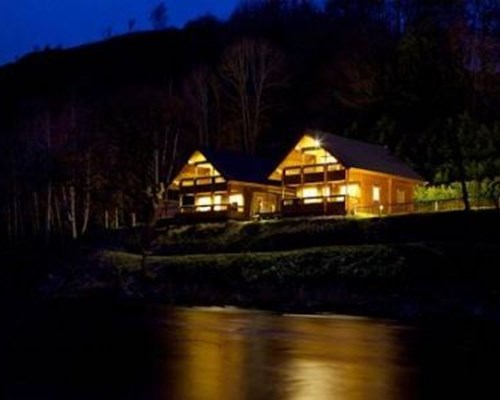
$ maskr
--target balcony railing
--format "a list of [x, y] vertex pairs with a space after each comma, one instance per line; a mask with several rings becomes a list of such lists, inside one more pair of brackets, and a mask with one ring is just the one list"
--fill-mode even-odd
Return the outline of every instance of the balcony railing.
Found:
[[335, 195], [333, 196], [312, 197], [287, 199], [283, 200], [281, 209], [284, 216], [305, 215], [346, 215], [346, 195]]
[[204, 177], [190, 178], [184, 179], [180, 181], [180, 189], [181, 193], [195, 193], [214, 192], [223, 191], [227, 190], [227, 183], [224, 178], [220, 176], [216, 176], [212, 177]]
[[[424, 213], [430, 213], [465, 210], [465, 207], [463, 199], [444, 199], [442, 200], [437, 200], [414, 202], [383, 204], [363, 205], [354, 207], [353, 212], [357, 215], [377, 216], [403, 214]], [[491, 209], [496, 208], [495, 201], [491, 199], [479, 198], [470, 198], [470, 204], [472, 209]]]
[[180, 220], [195, 221], [205, 221], [231, 219], [245, 219], [244, 206], [233, 204], [217, 204], [215, 205], [197, 205], [183, 206], [179, 207], [179, 212], [177, 216]]
[[327, 181], [341, 181], [346, 179], [346, 170], [337, 163], [330, 163], [328, 164], [316, 164], [301, 166], [288, 167], [283, 170], [283, 183], [286, 185], [298, 185], [302, 183], [317, 183]]
[[215, 212], [227, 212], [227, 211], [244, 213], [244, 206], [240, 206], [235, 204], [214, 204], [212, 205], [186, 205], [179, 208], [181, 213], [192, 213]]

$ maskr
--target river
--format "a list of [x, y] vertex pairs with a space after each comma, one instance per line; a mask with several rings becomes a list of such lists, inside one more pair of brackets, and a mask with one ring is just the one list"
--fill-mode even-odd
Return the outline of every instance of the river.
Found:
[[477, 323], [446, 323], [435, 321], [417, 325], [409, 325], [387, 320], [328, 315], [284, 315], [231, 308], [177, 308], [155, 305], [130, 305], [75, 301], [33, 305], [27, 310], [11, 312], [7, 329], [3, 329], [2, 383], [3, 399], [181, 399], [203, 400], [216, 399], [277, 399], [281, 400], [378, 399], [480, 398], [492, 388], [497, 389], [496, 365], [500, 352], [500, 338], [495, 328]]

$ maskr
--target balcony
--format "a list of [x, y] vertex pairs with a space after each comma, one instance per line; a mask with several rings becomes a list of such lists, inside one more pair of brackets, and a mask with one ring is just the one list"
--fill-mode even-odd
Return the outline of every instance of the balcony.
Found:
[[240, 220], [245, 219], [244, 208], [243, 206], [239, 206], [235, 204], [218, 204], [214, 205], [199, 205], [181, 206], [177, 215], [177, 218], [183, 221], [212, 221], [232, 219]]
[[338, 181], [346, 180], [346, 170], [337, 163], [331, 163], [329, 164], [315, 164], [303, 166], [291, 167], [285, 168], [283, 171], [283, 183], [288, 186], [299, 185], [305, 183], [316, 183]]
[[281, 210], [283, 216], [293, 216], [316, 215], [346, 215], [346, 196], [342, 195], [334, 195], [336, 196], [315, 197], [301, 198], [287, 199], [283, 200]]
[[219, 176], [213, 177], [205, 177], [189, 178], [181, 180], [180, 185], [180, 190], [181, 194], [192, 193], [205, 193], [225, 191], [227, 190], [227, 183], [223, 177]]

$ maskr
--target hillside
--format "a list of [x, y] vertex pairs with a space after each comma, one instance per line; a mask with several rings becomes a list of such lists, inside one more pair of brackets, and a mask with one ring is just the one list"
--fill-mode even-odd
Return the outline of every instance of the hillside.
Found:
[[[498, 114], [500, 103], [499, 53], [495, 50], [500, 29], [496, 19], [479, 27], [472, 24], [467, 7], [461, 8], [457, 2], [445, 2], [437, 8], [430, 4], [395, 10], [392, 2], [347, 1], [326, 1], [326, 8], [316, 8], [312, 2], [254, 2], [236, 11], [226, 22], [203, 16], [180, 29], [131, 33], [71, 49], [46, 50], [29, 55], [0, 69], [0, 238], [11, 241], [36, 241], [45, 236], [75, 236], [69, 217], [64, 218], [68, 192], [74, 193], [78, 235], [103, 228], [106, 212], [119, 213], [122, 225], [133, 211], [144, 221], [145, 193], [157, 179], [166, 182], [194, 148], [205, 146], [279, 159], [304, 129], [317, 129], [387, 146], [430, 182], [443, 183], [464, 180], [481, 182], [499, 177], [500, 132]], [[470, 7], [486, 22], [497, 12], [471, 3]], [[481, 54], [485, 61], [477, 68], [470, 68], [467, 54]], [[406, 22], [405, 27], [393, 24], [395, 12]]]

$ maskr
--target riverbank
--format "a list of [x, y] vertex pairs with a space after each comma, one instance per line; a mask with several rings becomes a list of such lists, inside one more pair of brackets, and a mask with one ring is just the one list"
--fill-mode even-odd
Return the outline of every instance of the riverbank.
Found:
[[[194, 224], [170, 224], [160, 225], [156, 239], [148, 250], [156, 255], [181, 255], [259, 252], [290, 250], [312, 247], [342, 245], [359, 245], [389, 243], [419, 243], [432, 242], [455, 243], [497, 243], [500, 223], [500, 213], [494, 210], [465, 212], [448, 212], [429, 214], [419, 214], [362, 219], [358, 218], [308, 217], [265, 221], [240, 222], [232, 221]], [[143, 232], [142, 228], [101, 231], [88, 238], [87, 243], [89, 247], [142, 254], [141, 239]]]
[[154, 302], [176, 305], [232, 305], [241, 307], [267, 309], [282, 312], [332, 312], [403, 319], [454, 318], [479, 318], [500, 321], [500, 275], [495, 262], [500, 257], [500, 246], [494, 244], [434, 243], [393, 244], [326, 246], [285, 251], [163, 256], [143, 256], [114, 251], [98, 251], [81, 258], [77, 264], [54, 271], [42, 287], [42, 294], [51, 297], [96, 297], [117, 299], [127, 301]]
[[239, 223], [235, 222], [160, 227], [157, 238], [144, 257], [139, 250], [141, 230], [135, 229], [103, 232], [92, 236], [58, 257], [51, 252], [50, 266], [45, 265], [42, 271], [47, 271], [37, 284], [37, 294], [47, 298], [88, 297], [121, 301], [148, 302], [194, 306], [226, 305], [273, 310], [281, 312], [331, 312], [405, 319], [471, 317], [500, 321], [500, 271], [497, 267], [500, 251], [497, 232], [500, 225], [500, 213], [492, 211], [467, 213], [450, 213], [369, 219], [306, 218], [290, 220]]

